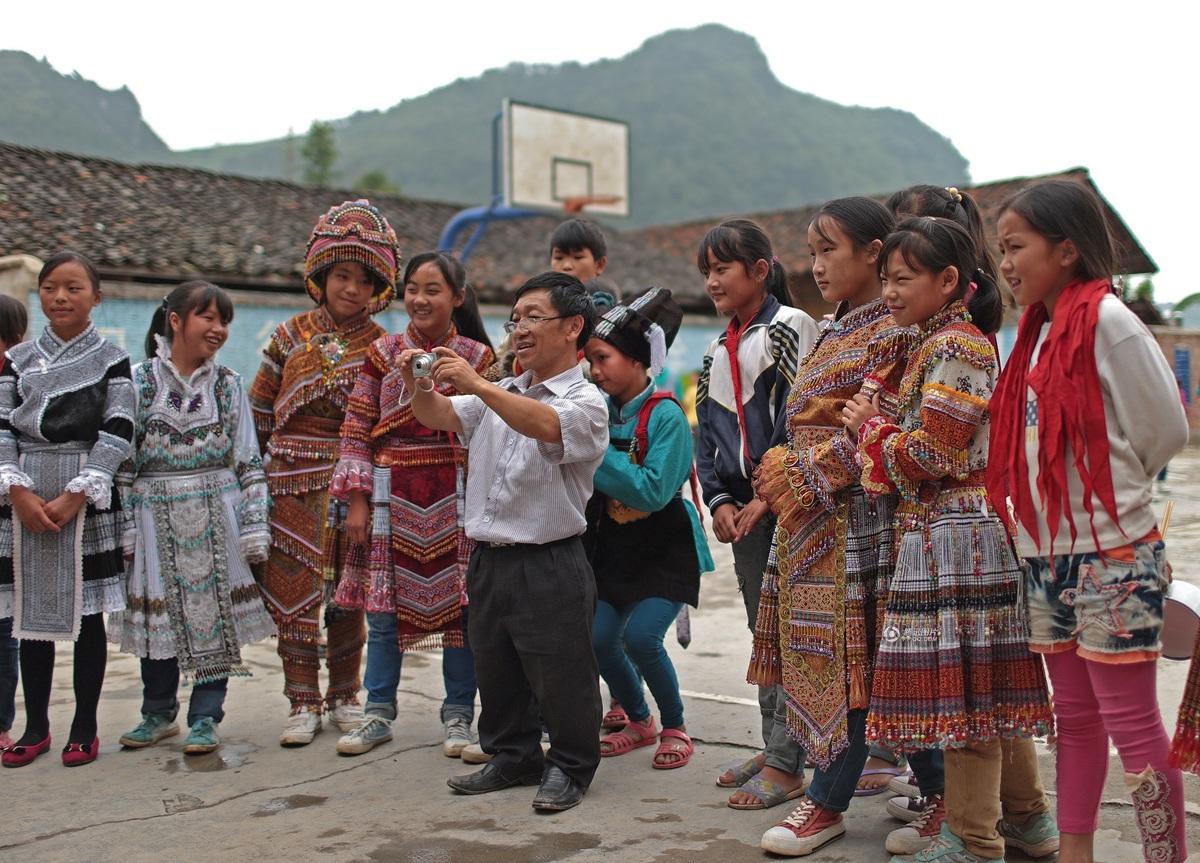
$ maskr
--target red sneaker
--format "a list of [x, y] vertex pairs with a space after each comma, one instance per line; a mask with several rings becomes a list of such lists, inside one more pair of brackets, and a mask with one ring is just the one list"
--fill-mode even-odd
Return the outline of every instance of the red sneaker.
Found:
[[826, 809], [806, 797], [801, 804], [784, 820], [764, 833], [760, 845], [763, 850], [786, 856], [805, 856], [845, 834], [842, 814]]

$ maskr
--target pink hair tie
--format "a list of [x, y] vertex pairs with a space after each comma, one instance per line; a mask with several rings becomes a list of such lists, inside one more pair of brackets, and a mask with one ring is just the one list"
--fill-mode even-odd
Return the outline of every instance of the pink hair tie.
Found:
[[971, 281], [968, 286], [966, 297], [969, 299], [975, 294], [978, 289], [977, 282]]

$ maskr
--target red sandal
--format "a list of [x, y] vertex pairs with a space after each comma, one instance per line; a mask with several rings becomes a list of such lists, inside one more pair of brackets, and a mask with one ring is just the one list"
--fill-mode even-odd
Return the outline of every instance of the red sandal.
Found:
[[604, 714], [601, 723], [601, 729], [608, 731], [619, 731], [625, 728], [630, 721], [626, 711], [618, 702], [612, 700], [608, 712]]
[[[644, 723], [630, 722], [623, 730], [603, 737], [600, 741], [601, 745], [607, 744], [610, 748], [606, 751], [602, 748], [600, 753], [602, 758], [626, 754], [638, 748], [654, 745], [657, 741], [658, 733], [653, 716], [649, 716]], [[632, 729], [642, 736], [638, 740], [627, 734]]]
[[[694, 746], [689, 736], [680, 729], [666, 728], [660, 733], [660, 743], [652, 762], [652, 768], [663, 770], [679, 768], [687, 764], [694, 753]], [[676, 760], [665, 762], [660, 760], [660, 756], [669, 754], [679, 756]]]

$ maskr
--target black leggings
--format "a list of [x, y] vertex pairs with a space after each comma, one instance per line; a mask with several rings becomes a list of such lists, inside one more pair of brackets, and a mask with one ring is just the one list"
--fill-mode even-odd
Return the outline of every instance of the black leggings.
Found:
[[[68, 739], [69, 743], [91, 743], [97, 735], [97, 709], [106, 668], [107, 652], [106, 636], [102, 613], [82, 616], [79, 636], [74, 644], [74, 676], [75, 714]], [[55, 660], [55, 642], [22, 639], [20, 643], [20, 667], [26, 714], [26, 728], [18, 745], [33, 745], [45, 739], [50, 732], [49, 707]]]

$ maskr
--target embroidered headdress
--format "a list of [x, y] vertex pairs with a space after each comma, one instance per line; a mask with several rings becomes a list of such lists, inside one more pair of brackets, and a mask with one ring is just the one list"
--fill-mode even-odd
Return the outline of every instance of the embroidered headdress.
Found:
[[338, 263], [349, 262], [361, 264], [375, 277], [379, 284], [367, 307], [369, 313], [374, 314], [386, 308], [393, 296], [399, 264], [401, 260], [396, 234], [382, 214], [366, 199], [344, 202], [332, 208], [319, 219], [308, 242], [305, 264], [305, 288], [316, 303], [322, 303], [324, 288], [315, 280], [324, 272]]
[[667, 351], [674, 339], [682, 322], [682, 310], [674, 300], [669, 289], [652, 287], [627, 304], [616, 305], [602, 316], [596, 325], [594, 336], [608, 342], [628, 356], [644, 364], [652, 378], [657, 377], [665, 363]]

